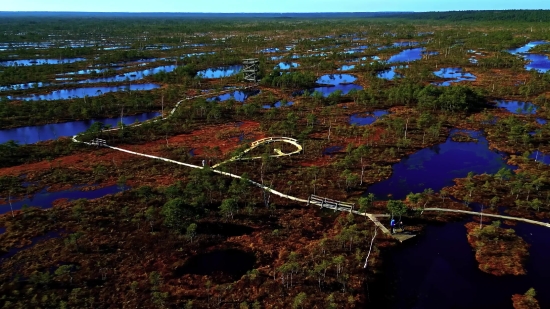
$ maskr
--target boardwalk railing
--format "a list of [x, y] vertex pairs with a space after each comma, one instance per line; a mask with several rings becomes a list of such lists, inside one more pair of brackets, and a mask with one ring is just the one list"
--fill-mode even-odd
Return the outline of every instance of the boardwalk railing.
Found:
[[[325, 208], [334, 209], [334, 211], [346, 211], [358, 215], [366, 216], [368, 218], [386, 234], [402, 241], [391, 234], [391, 233], [376, 217], [384, 217], [387, 215], [378, 215], [367, 213], [362, 213], [354, 209], [354, 204], [339, 201], [314, 195], [310, 195], [307, 200], [285, 194], [255, 181], [247, 179], [253, 185], [278, 196], [298, 202], [307, 203], [308, 205], [316, 205]], [[293, 155], [301, 152], [303, 148], [296, 139], [287, 137], [269, 137], [252, 142], [250, 147], [237, 156], [223, 162], [212, 167], [211, 171], [215, 173], [239, 179], [243, 179], [241, 176], [214, 169], [219, 165], [236, 160], [244, 160], [259, 159], [262, 157], [253, 157], [241, 158], [242, 155], [263, 144], [275, 142], [286, 142], [294, 145], [298, 148], [294, 152], [288, 153], [283, 153], [279, 150], [277, 155], [273, 155], [270, 157], [279, 157]], [[199, 169], [204, 169], [204, 167], [160, 157], [136, 152], [120, 148], [107, 145], [106, 141], [102, 139], [95, 139], [90, 142], [78, 141], [78, 134], [72, 137], [73, 142], [86, 144], [92, 146], [100, 146], [127, 153], [159, 160], [192, 168]], [[484, 215], [506, 219], [523, 221], [529, 223], [550, 227], [550, 224], [527, 219], [513, 217], [484, 214]], [[426, 208], [425, 211], [443, 211], [458, 212], [476, 215], [480, 213], [452, 210], [433, 208]], [[178, 107], [184, 100], [181, 100], [176, 105], [169, 116], [173, 114]], [[144, 122], [132, 126], [141, 126]], [[120, 128], [114, 128], [108, 131], [118, 130]], [[153, 123], [159, 119], [152, 119]], [[189, 97], [185, 100], [193, 99]], [[167, 118], [159, 118], [163, 120]], [[244, 87], [246, 89], [251, 87]], [[206, 95], [199, 95], [198, 97]]]
[[275, 142], [291, 142], [298, 143], [298, 140], [293, 138], [285, 137], [268, 137], [252, 142], [251, 145], [252, 147], [256, 147], [261, 144]]
[[295, 146], [296, 150], [292, 152], [288, 153], [284, 153], [280, 151], [280, 149], [275, 150], [277, 154], [268, 156], [274, 158], [294, 155], [300, 153], [303, 149], [296, 139], [287, 137], [268, 137], [255, 141], [251, 143], [251, 147], [245, 150], [241, 153], [227, 160], [212, 166], [212, 168], [216, 168], [224, 164], [234, 161], [257, 160], [262, 158], [261, 156], [249, 157], [242, 157], [247, 153], [263, 144], [267, 144], [275, 142], [283, 142], [291, 144]]
[[315, 205], [319, 205], [321, 208], [325, 208], [334, 209], [334, 211], [344, 211], [353, 212], [354, 206], [354, 204], [339, 201], [315, 195], [311, 195], [308, 199], [308, 206], [311, 204]]

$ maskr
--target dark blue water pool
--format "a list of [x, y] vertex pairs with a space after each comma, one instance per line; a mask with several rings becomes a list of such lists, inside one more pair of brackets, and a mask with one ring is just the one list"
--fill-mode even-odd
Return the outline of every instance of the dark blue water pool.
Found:
[[18, 60], [2, 61], [0, 62], [0, 66], [30, 66], [34, 65], [55, 64], [60, 64], [65, 63], [67, 64], [87, 60], [84, 58], [66, 58], [62, 59], [34, 59]]
[[275, 68], [279, 68], [281, 70], [287, 70], [291, 68], [295, 68], [299, 67], [299, 64], [294, 62], [282, 62], [278, 64]]
[[163, 72], [169, 73], [175, 70], [177, 66], [175, 65], [168, 65], [149, 69], [131, 72], [109, 77], [94, 78], [81, 81], [78, 82], [79, 84], [90, 83], [117, 82], [134, 81], [140, 80], [146, 77], [146, 76], [150, 76], [158, 73]]
[[61, 236], [57, 231], [52, 231], [50, 232], [49, 232], [44, 235], [35, 237], [31, 239], [31, 244], [24, 246], [20, 248], [12, 248], [6, 253], [1, 256], [0, 257], [0, 262], [1, 264], [4, 260], [9, 258], [22, 251], [31, 247], [32, 247], [38, 243], [41, 242], [48, 240], [48, 239], [57, 238]]
[[355, 68], [355, 65], [344, 65], [337, 70], [341, 71], [345, 71], [352, 70]]
[[[486, 139], [480, 132], [474, 131], [453, 129], [445, 143], [423, 149], [403, 159], [393, 166], [393, 172], [390, 178], [368, 187], [367, 193], [373, 193], [379, 199], [387, 199], [390, 193], [393, 199], [404, 199], [409, 192], [418, 193], [427, 188], [430, 188], [437, 192], [445, 186], [453, 185], [453, 179], [466, 177], [468, 172], [472, 171], [477, 174], [484, 173], [496, 173], [501, 167], [516, 168], [506, 164], [502, 155], [490, 150]], [[479, 142], [453, 142], [450, 137], [457, 131], [467, 132]]]
[[[45, 189], [31, 197], [16, 202], [12, 202], [12, 206], [14, 210], [19, 210], [25, 205], [38, 207], [44, 209], [51, 208], [54, 201], [60, 199], [76, 200], [81, 198], [88, 199], [96, 199], [110, 194], [114, 194], [120, 191], [120, 188], [116, 185], [110, 186], [94, 190], [84, 191], [82, 187], [77, 187], [73, 189], [55, 192], [47, 192]], [[11, 211], [9, 204], [0, 204], [0, 214], [4, 214]]]
[[534, 152], [529, 155], [529, 158], [533, 159], [538, 162], [541, 162], [547, 165], [550, 165], [550, 155], [548, 154], [546, 154], [537, 150], [534, 151]]
[[344, 148], [345, 147], [336, 145], [337, 146], [330, 146], [324, 149], [322, 153], [323, 156], [327, 155], [331, 157], [333, 157], [335, 153], [336, 153], [344, 149]]
[[533, 48], [539, 45], [548, 44], [548, 42], [544, 41], [532, 41], [534, 42], [530, 42], [525, 45], [518, 48], [508, 50], [508, 52], [512, 53], [513, 54], [520, 54], [528, 52]]
[[386, 110], [379, 110], [371, 113], [353, 114], [355, 115], [350, 116], [349, 123], [352, 125], [356, 125], [360, 126], [369, 125], [373, 123], [381, 117], [390, 113]]
[[220, 101], [218, 102], [225, 101], [231, 99], [233, 99], [240, 102], [244, 102], [247, 98], [258, 94], [260, 93], [260, 90], [254, 90], [252, 91], [235, 91], [230, 93], [226, 93], [216, 97], [206, 99], [208, 100], [206, 101]]
[[541, 73], [544, 73], [550, 70], [550, 60], [548, 56], [547, 55], [537, 54], [524, 54], [523, 56], [526, 60], [530, 61], [524, 66], [528, 70], [535, 70]]
[[497, 106], [505, 109], [515, 114], [535, 114], [537, 110], [537, 106], [533, 104], [528, 102], [515, 101], [511, 101], [497, 100]]
[[324, 87], [318, 87], [311, 89], [309, 89], [309, 92], [312, 93], [316, 91], [322, 93], [324, 97], [327, 97], [332, 93], [339, 90], [342, 91], [342, 95], [348, 94], [351, 91], [355, 89], [356, 90], [362, 90], [363, 88], [362, 86], [354, 84], [337, 84], [339, 85]]
[[547, 261], [550, 251], [550, 229], [542, 227], [520, 223], [514, 228], [520, 236], [530, 244], [530, 256], [526, 265], [527, 275], [521, 276], [505, 276], [499, 277], [484, 273], [480, 270], [473, 251], [466, 238], [466, 229], [464, 225], [467, 221], [427, 226], [425, 233], [397, 246], [385, 259], [387, 276], [393, 279], [387, 288], [394, 290], [395, 302], [388, 308], [403, 309], [429, 309], [454, 308], [458, 309], [491, 308], [512, 309], [511, 295], [516, 294], [523, 294], [531, 287], [535, 288], [541, 308], [550, 308], [550, 287], [546, 278], [550, 278], [550, 265]]
[[316, 82], [319, 84], [322, 84], [335, 85], [347, 83], [352, 83], [358, 79], [354, 76], [349, 74], [327, 74], [329, 75], [324, 75], [319, 78]]
[[435, 75], [441, 78], [446, 78], [451, 80], [442, 82], [432, 83], [439, 86], [448, 86], [452, 83], [463, 81], [476, 81], [476, 76], [470, 73], [463, 72], [462, 68], [443, 68], [434, 72], [434, 76]]
[[405, 62], [414, 61], [418, 60], [422, 58], [422, 55], [425, 50], [424, 48], [414, 48], [412, 49], [407, 49], [395, 55], [390, 57], [387, 62], [390, 63]]
[[[76, 135], [85, 131], [95, 122], [99, 122], [116, 127], [121, 120], [120, 116], [115, 118], [107, 118], [88, 120], [67, 122], [63, 123], [49, 124], [37, 126], [29, 126], [10, 129], [6, 129], [0, 130], [0, 143], [4, 143], [10, 140], [16, 141], [20, 144], [30, 144], [42, 141], [56, 139], [60, 137]], [[136, 122], [141, 122], [160, 116], [160, 113], [156, 112], [152, 112], [129, 116], [122, 117], [122, 122], [126, 125], [132, 124]]]
[[396, 78], [400, 78], [404, 76], [403, 75], [395, 71], [396, 69], [403, 68], [400, 66], [392, 66], [390, 69], [384, 70], [377, 73], [377, 77], [388, 80], [392, 80]]
[[[104, 87], [106, 86], [98, 87], [90, 87], [70, 89], [58, 90], [42, 95], [32, 94], [34, 95], [14, 98], [17, 99], [26, 101], [47, 100], [60, 100], [74, 98], [82, 98], [86, 96], [92, 97], [101, 95], [108, 92], [129, 91], [143, 91], [156, 89], [160, 87], [159, 85], [155, 84], [147, 83], [149, 84], [135, 84], [120, 86]], [[8, 96], [9, 100], [13, 97]]]
[[524, 66], [528, 70], [535, 70], [539, 72], [544, 73], [550, 70], [550, 60], [547, 55], [537, 54], [529, 54], [528, 52], [534, 47], [538, 45], [548, 44], [550, 42], [544, 41], [535, 41], [518, 48], [508, 50], [510, 53], [519, 55], [529, 62]]
[[204, 78], [221, 78], [231, 76], [235, 74], [236, 74], [242, 70], [242, 65], [233, 65], [231, 66], [215, 68], [211, 68], [201, 71], [197, 72], [197, 76]]

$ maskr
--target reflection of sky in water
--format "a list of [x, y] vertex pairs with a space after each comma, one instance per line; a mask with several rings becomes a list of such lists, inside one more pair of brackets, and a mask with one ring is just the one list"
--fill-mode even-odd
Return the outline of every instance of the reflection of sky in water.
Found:
[[317, 81], [317, 83], [321, 84], [325, 84], [334, 85], [345, 83], [350, 83], [354, 82], [357, 78], [355, 76], [348, 74], [332, 74], [328, 75], [324, 75], [320, 77]]
[[502, 155], [492, 151], [488, 147], [488, 142], [482, 134], [476, 131], [460, 130], [453, 129], [450, 136], [457, 131], [467, 132], [473, 137], [477, 138], [479, 142], [453, 142], [449, 136], [445, 143], [423, 149], [403, 159], [393, 166], [393, 172], [390, 178], [370, 186], [367, 192], [373, 193], [380, 199], [386, 198], [390, 194], [396, 199], [403, 199], [409, 192], [418, 193], [429, 187], [437, 192], [442, 188], [453, 184], [453, 179], [465, 177], [471, 170], [477, 174], [484, 173], [494, 173], [503, 167], [516, 168], [507, 165]]
[[[94, 199], [102, 197], [109, 194], [114, 194], [120, 191], [119, 187], [115, 185], [110, 186], [98, 189], [86, 191], [81, 187], [76, 187], [72, 189], [55, 192], [47, 192], [45, 189], [31, 197], [16, 202], [12, 202], [13, 210], [20, 210], [24, 205], [40, 207], [44, 209], [52, 207], [53, 202], [59, 199], [63, 199], [74, 200], [83, 198], [88, 199]], [[0, 205], [0, 215], [11, 211], [9, 204]]]
[[293, 63], [284, 62], [282, 62], [275, 66], [276, 69], [277, 67], [282, 70], [287, 70], [291, 68], [295, 68], [299, 67], [299, 64], [297, 63], [291, 62]]
[[433, 83], [434, 85], [443, 86], [449, 86], [452, 82], [468, 81], [472, 81], [476, 80], [476, 76], [470, 73], [463, 72], [461, 68], [443, 68], [434, 72], [434, 76], [435, 75], [441, 78], [447, 78], [452, 79], [447, 81]]
[[355, 89], [356, 90], [362, 90], [363, 88], [362, 86], [354, 84], [340, 84], [338, 85], [326, 87], [317, 87], [309, 90], [310, 93], [316, 92], [314, 91], [320, 92], [326, 97], [330, 95], [332, 93], [339, 90], [342, 91], [342, 95], [348, 94], [351, 90]]
[[499, 107], [504, 108], [510, 112], [514, 113], [515, 114], [535, 114], [537, 110], [537, 106], [533, 104], [528, 102], [512, 101], [508, 101], [498, 100], [496, 105]]
[[[10, 129], [4, 129], [0, 130], [0, 143], [4, 143], [10, 140], [16, 141], [20, 144], [30, 144], [42, 141], [56, 139], [60, 137], [73, 136], [85, 131], [95, 122], [101, 122], [106, 125], [110, 125], [116, 127], [121, 119], [119, 116], [114, 118], [106, 118], [90, 120], [76, 121], [35, 126], [29, 126]], [[160, 115], [160, 113], [154, 112], [122, 117], [122, 122], [127, 125], [134, 123], [137, 121], [142, 122], [156, 117]]]
[[232, 66], [216, 68], [210, 68], [206, 70], [200, 71], [196, 74], [199, 76], [203, 78], [218, 78], [227, 77], [236, 74], [241, 71], [242, 67], [242, 65], [234, 65]]
[[550, 155], [543, 153], [537, 150], [530, 154], [529, 158], [534, 159], [538, 162], [541, 162], [547, 165], [550, 165]]
[[233, 99], [240, 102], [244, 102], [248, 97], [256, 95], [260, 93], [260, 90], [256, 90], [252, 91], [237, 91], [229, 93], [226, 93], [219, 96], [207, 99], [207, 101], [225, 101], [231, 99]]
[[404, 62], [413, 61], [418, 60], [422, 58], [422, 54], [425, 49], [423, 48], [414, 48], [412, 49], [407, 49], [395, 55], [390, 57], [387, 62], [389, 63]]
[[349, 123], [352, 125], [358, 125], [360, 126], [369, 125], [373, 123], [379, 118], [383, 116], [388, 114], [389, 112], [385, 110], [377, 110], [379, 111], [375, 111], [371, 114], [364, 115], [362, 114], [355, 114], [351, 116], [350, 117]]
[[[161, 87], [156, 84], [133, 84], [131, 85], [118, 86], [106, 87], [91, 87], [71, 89], [61, 90], [56, 90], [44, 95], [38, 95], [36, 94], [25, 97], [18, 97], [17, 99], [28, 101], [47, 100], [58, 100], [74, 98], [82, 98], [86, 96], [92, 97], [101, 95], [108, 92], [129, 91], [133, 91], [150, 90], [155, 89]], [[8, 96], [9, 100], [13, 97]]]

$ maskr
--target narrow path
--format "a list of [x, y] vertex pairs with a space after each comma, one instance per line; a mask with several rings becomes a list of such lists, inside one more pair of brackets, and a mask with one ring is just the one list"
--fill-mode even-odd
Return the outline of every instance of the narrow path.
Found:
[[425, 211], [439, 211], [446, 212], [461, 213], [474, 215], [479, 216], [483, 215], [483, 216], [508, 220], [512, 220], [524, 222], [528, 223], [542, 226], [550, 228], [550, 223], [547, 223], [528, 219], [516, 217], [500, 215], [470, 211], [462, 210], [447, 209], [439, 208], [426, 208], [422, 210]]
[[[263, 157], [247, 157], [243, 158], [242, 156], [261, 145], [276, 142], [281, 142], [293, 144], [297, 149], [290, 153], [283, 153], [279, 148], [274, 151], [278, 154], [269, 156], [274, 158], [299, 154], [303, 149], [296, 139], [285, 137], [269, 137], [252, 142], [250, 147], [245, 150], [240, 154], [218, 164], [214, 165], [211, 169], [212, 172], [238, 179], [242, 179], [241, 176], [214, 169], [221, 165], [232, 161], [261, 159]], [[402, 242], [414, 236], [415, 235], [405, 235], [393, 234], [376, 218], [381, 217], [387, 217], [387, 215], [379, 214], [362, 213], [351, 208], [349, 212], [366, 217], [370, 220], [387, 235]], [[101, 146], [127, 153], [159, 160], [191, 168], [202, 169], [209, 168], [151, 155], [145, 154], [107, 145], [102, 142]], [[248, 179], [250, 183], [257, 187], [283, 198], [303, 203], [310, 203], [310, 201], [282, 193], [252, 180]], [[230, 89], [214, 94], [204, 94], [180, 100], [172, 110], [168, 116], [164, 118], [160, 118], [160, 120], [164, 120], [173, 115], [182, 102], [198, 97], [217, 95], [221, 93], [249, 89], [257, 85], [240, 88]], [[520, 221], [550, 227], [550, 223], [547, 223], [526, 219], [507, 216], [484, 214], [485, 216]], [[469, 211], [434, 208], [427, 208], [423, 211], [439, 211], [461, 213], [476, 215], [481, 213]], [[73, 142], [86, 144], [92, 146], [96, 146], [99, 144], [92, 142], [85, 142], [77, 140], [78, 134], [72, 137]], [[115, 131], [121, 128], [114, 128], [106, 131]], [[142, 125], [143, 123], [127, 126], [129, 127]], [[152, 119], [153, 123], [159, 119]]]
[[355, 213], [366, 216], [387, 235], [392, 235], [390, 231], [372, 214], [368, 213], [359, 213], [358, 211], [354, 211], [354, 213]]

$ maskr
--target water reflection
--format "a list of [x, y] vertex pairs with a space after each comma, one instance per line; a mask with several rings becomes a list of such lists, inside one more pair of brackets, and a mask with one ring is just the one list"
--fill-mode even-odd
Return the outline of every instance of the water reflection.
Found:
[[243, 65], [235, 65], [231, 66], [215, 68], [211, 68], [201, 71], [197, 72], [197, 76], [204, 78], [221, 78], [231, 76], [240, 72], [243, 67], [241, 66]]
[[463, 72], [462, 68], [443, 68], [433, 73], [437, 76], [441, 78], [447, 78], [451, 80], [440, 82], [433, 83], [434, 85], [443, 86], [450, 86], [451, 83], [463, 81], [476, 81], [476, 76], [470, 73]]
[[30, 144], [42, 141], [56, 139], [61, 137], [72, 136], [76, 135], [85, 131], [95, 122], [101, 122], [106, 125], [110, 125], [116, 127], [121, 120], [126, 125], [127, 125], [137, 122], [142, 122], [159, 116], [161, 114], [157, 112], [151, 112], [130, 116], [111, 118], [107, 118], [88, 120], [67, 122], [63, 123], [49, 124], [37, 126], [29, 126], [10, 129], [6, 129], [0, 130], [0, 143], [4, 143], [10, 140], [14, 140], [20, 144]]
[[[453, 129], [445, 143], [423, 149], [403, 159], [393, 166], [393, 172], [390, 178], [370, 186], [367, 192], [376, 194], [377, 198], [384, 199], [391, 195], [395, 199], [403, 199], [410, 192], [416, 193], [421, 192], [426, 188], [430, 188], [437, 192], [444, 187], [453, 185], [453, 179], [465, 177], [471, 171], [477, 174], [486, 173], [495, 174], [500, 168], [505, 167], [512, 169], [516, 168], [505, 163], [504, 156], [489, 149], [487, 139], [479, 131], [461, 130]], [[478, 142], [453, 142], [451, 136], [457, 132], [465, 132], [474, 138], [478, 139]]]
[[528, 102], [515, 101], [511, 101], [497, 100], [497, 104], [495, 104], [499, 107], [504, 108], [510, 112], [516, 114], [535, 114], [537, 110], [537, 106], [533, 104]]
[[98, 87], [91, 87], [70, 89], [58, 90], [53, 91], [47, 94], [42, 95], [36, 94], [31, 95], [22, 97], [14, 97], [8, 96], [9, 99], [15, 99], [27, 101], [48, 100], [61, 100], [73, 98], [82, 98], [86, 96], [90, 97], [97, 96], [101, 95], [108, 92], [129, 91], [140, 91], [151, 90], [159, 88], [160, 86], [156, 84], [146, 83], [148, 84], [135, 84], [120, 86], [114, 86], [108, 87], [104, 86]]
[[381, 117], [390, 113], [386, 110], [379, 110], [371, 113], [361, 114], [355, 114], [351, 116], [350, 117], [349, 122], [351, 125], [355, 125], [362, 126], [369, 125], [373, 123]]

